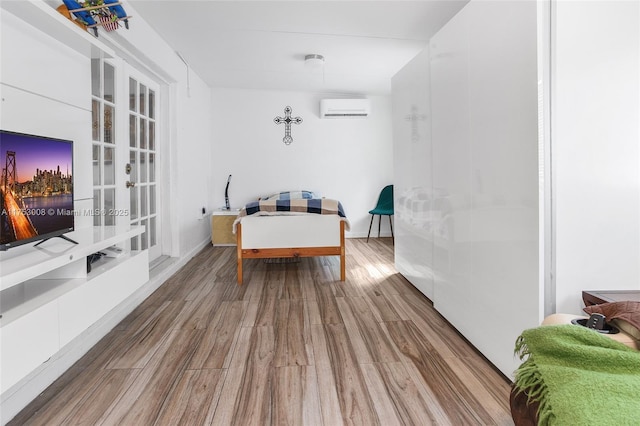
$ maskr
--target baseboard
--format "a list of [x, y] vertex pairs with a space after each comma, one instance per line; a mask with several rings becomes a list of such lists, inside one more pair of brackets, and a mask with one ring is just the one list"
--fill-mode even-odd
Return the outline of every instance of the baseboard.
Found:
[[[367, 233], [359, 232], [349, 232], [345, 234], [345, 239], [367, 238]], [[378, 238], [377, 232], [376, 230], [375, 235], [373, 232], [370, 236], [370, 239], [381, 238], [391, 238], [392, 236], [390, 232], [381, 232], [380, 238], [379, 236]]]
[[139, 305], [165, 282], [172, 275], [183, 266], [211, 241], [207, 238], [180, 258], [169, 258], [160, 265], [150, 271], [150, 279], [124, 301], [110, 311], [81, 334], [62, 348], [48, 360], [19, 382], [0, 395], [0, 424], [5, 425], [85, 354]]

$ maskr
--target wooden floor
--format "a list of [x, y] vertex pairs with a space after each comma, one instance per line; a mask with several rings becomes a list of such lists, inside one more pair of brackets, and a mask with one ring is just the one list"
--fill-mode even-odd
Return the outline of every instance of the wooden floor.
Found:
[[245, 285], [236, 286], [235, 247], [206, 247], [24, 410], [9, 424], [18, 425], [201, 425], [397, 425], [512, 425], [508, 403], [510, 383], [498, 373], [435, 312], [431, 303], [394, 270], [391, 239], [347, 239], [347, 281], [339, 282], [339, 257], [307, 258], [295, 263], [266, 263], [261, 259], [245, 260]]

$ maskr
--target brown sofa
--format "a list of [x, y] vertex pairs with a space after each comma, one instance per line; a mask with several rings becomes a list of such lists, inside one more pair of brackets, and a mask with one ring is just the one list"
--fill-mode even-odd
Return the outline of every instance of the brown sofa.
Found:
[[[533, 426], [538, 425], [538, 412], [539, 404], [534, 401], [528, 401], [528, 395], [513, 385], [510, 396], [510, 407], [513, 420], [516, 426]], [[605, 334], [609, 337], [637, 350], [640, 350], [640, 328], [636, 328], [632, 317], [630, 324], [628, 319], [625, 320], [613, 318], [610, 322], [621, 330], [615, 334]], [[571, 323], [571, 319], [587, 317], [567, 314], [553, 314], [544, 319], [541, 325], [566, 324]], [[614, 308], [601, 305], [593, 305], [584, 309], [589, 313], [605, 313], [603, 310]], [[631, 309], [640, 308], [640, 304], [637, 306], [632, 306]], [[625, 311], [629, 309], [629, 306], [624, 306]], [[610, 318], [613, 311], [609, 311]], [[640, 309], [637, 314], [640, 315]]]

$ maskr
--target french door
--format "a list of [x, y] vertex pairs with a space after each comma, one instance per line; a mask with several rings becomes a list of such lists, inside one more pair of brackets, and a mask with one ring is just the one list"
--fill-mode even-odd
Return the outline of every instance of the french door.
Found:
[[149, 260], [154, 260], [162, 254], [161, 245], [161, 234], [160, 205], [158, 185], [158, 142], [157, 138], [158, 98], [159, 91], [157, 85], [130, 69], [127, 80], [128, 94], [128, 117], [127, 121], [128, 129], [128, 161], [124, 168], [129, 178], [125, 184], [129, 192], [129, 219], [132, 226], [143, 225], [146, 230], [143, 234], [131, 239], [131, 250], [149, 249]]
[[93, 200], [93, 226], [106, 226], [119, 225], [144, 226], [145, 231], [142, 235], [132, 238], [130, 244], [131, 250], [148, 250], [150, 262], [162, 255], [161, 241], [160, 194], [157, 186], [159, 145], [157, 136], [158, 122], [158, 85], [149, 78], [138, 72], [123, 61], [94, 58], [92, 62], [92, 110]]

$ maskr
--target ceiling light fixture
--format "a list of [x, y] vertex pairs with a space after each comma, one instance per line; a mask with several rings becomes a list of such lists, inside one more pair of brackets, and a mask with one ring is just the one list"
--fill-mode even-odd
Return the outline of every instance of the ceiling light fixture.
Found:
[[305, 56], [305, 67], [312, 69], [319, 69], [323, 67], [324, 65], [325, 60], [323, 55], [317, 54], [309, 54]]

